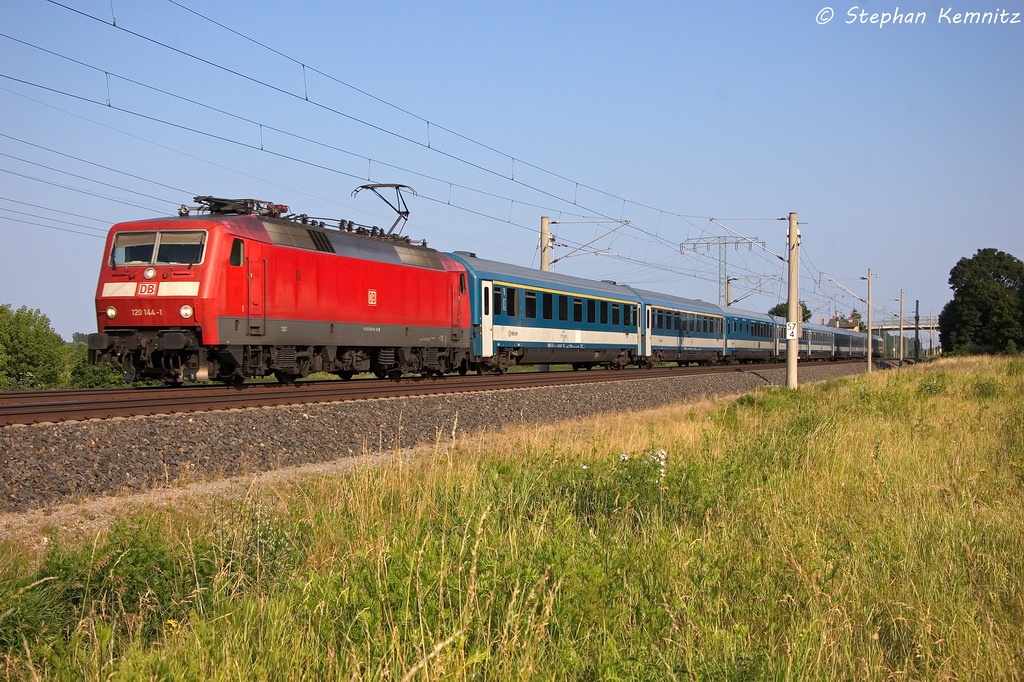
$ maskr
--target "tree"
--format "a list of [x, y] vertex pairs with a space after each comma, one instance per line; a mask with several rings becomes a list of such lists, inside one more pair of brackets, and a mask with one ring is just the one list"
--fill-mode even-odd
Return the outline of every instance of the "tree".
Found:
[[10, 304], [2, 304], [0, 308], [0, 390], [20, 390], [68, 387], [70, 381], [69, 350], [62, 338], [51, 328], [49, 318], [40, 312], [23, 306], [15, 311]]
[[[788, 307], [788, 303], [778, 303], [767, 311], [767, 314], [773, 316], [787, 319]], [[802, 310], [802, 321], [806, 322], [811, 319], [812, 313], [804, 301], [800, 301], [800, 305]]]
[[949, 283], [954, 292], [953, 299], [945, 305], [939, 316], [940, 341], [944, 352], [960, 351], [973, 352], [999, 352], [1011, 347], [1020, 348], [1024, 343], [1024, 262], [1009, 254], [993, 248], [981, 249], [971, 258], [963, 258], [950, 270]]
[[855, 308], [851, 312], [850, 318], [856, 321], [858, 326], [857, 329], [859, 331], [866, 332], [866, 324], [864, 323], [862, 314]]

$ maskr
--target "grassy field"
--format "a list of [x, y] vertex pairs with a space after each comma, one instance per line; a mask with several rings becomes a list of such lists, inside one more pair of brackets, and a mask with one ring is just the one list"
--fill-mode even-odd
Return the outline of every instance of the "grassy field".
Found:
[[223, 500], [208, 515], [156, 513], [125, 519], [104, 537], [77, 544], [56, 539], [42, 562], [16, 546], [0, 546], [0, 679], [423, 680], [455, 679], [678, 680], [1022, 679], [1024, 667], [1024, 360], [960, 358], [790, 390], [769, 387], [737, 399], [463, 438], [444, 438], [426, 455]]

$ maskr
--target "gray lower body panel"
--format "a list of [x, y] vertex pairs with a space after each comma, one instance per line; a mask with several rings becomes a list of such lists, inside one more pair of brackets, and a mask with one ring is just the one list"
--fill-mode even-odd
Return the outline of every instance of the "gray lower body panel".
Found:
[[247, 335], [248, 322], [246, 317], [232, 318], [221, 317], [217, 319], [219, 345], [312, 346], [380, 347], [445, 347], [470, 348], [469, 329], [392, 325], [384, 325], [275, 319], [267, 319], [264, 327], [265, 335]]

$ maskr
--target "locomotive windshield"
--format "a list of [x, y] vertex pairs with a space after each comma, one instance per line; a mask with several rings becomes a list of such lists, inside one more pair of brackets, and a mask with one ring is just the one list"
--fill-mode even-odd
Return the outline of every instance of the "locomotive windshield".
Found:
[[111, 265], [115, 267], [135, 265], [190, 265], [202, 262], [206, 235], [205, 231], [183, 231], [175, 230], [155, 232], [122, 232], [115, 235], [113, 249], [111, 256]]

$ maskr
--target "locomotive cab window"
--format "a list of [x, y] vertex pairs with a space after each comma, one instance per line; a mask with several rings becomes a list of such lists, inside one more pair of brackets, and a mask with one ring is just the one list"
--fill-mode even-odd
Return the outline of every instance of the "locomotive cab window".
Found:
[[115, 235], [111, 259], [111, 266], [138, 265], [151, 265], [156, 238], [156, 232], [123, 232]]
[[115, 235], [110, 264], [115, 267], [134, 265], [192, 265], [202, 262], [206, 236], [206, 231], [169, 230], [157, 232], [122, 232]]
[[190, 265], [199, 263], [202, 259], [205, 236], [205, 232], [197, 231], [163, 231], [159, 235], [155, 264], [173, 264]]
[[241, 266], [244, 261], [244, 244], [243, 239], [235, 238], [232, 243], [232, 247], [229, 262], [231, 266]]

